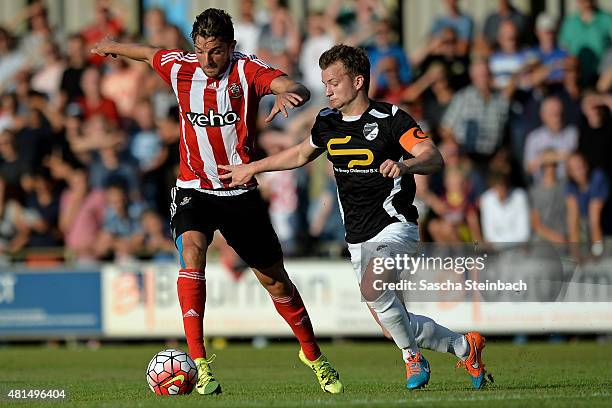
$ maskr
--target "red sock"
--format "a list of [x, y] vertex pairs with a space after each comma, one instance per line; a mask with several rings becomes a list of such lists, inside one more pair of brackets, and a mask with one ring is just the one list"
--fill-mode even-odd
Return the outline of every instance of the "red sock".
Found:
[[317, 343], [309, 316], [298, 291], [293, 284], [292, 296], [280, 297], [271, 296], [275, 307], [277, 311], [285, 320], [289, 325], [298, 340], [305, 355], [309, 360], [314, 361], [322, 354]]
[[186, 337], [190, 355], [193, 359], [206, 357], [203, 336], [203, 325], [204, 309], [206, 298], [206, 284], [204, 272], [197, 269], [180, 269], [177, 283], [177, 287], [179, 300], [183, 317], [184, 332]]

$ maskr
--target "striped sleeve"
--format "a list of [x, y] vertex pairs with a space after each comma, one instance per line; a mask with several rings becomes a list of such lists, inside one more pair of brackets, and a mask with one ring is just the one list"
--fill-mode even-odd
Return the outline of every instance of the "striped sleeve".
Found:
[[173, 64], [173, 62], [178, 61], [183, 59], [185, 54], [184, 51], [178, 50], [168, 50], [162, 49], [157, 51], [153, 59], [153, 68], [157, 73], [167, 84], [171, 85], [171, 77], [170, 75]]
[[253, 85], [257, 96], [260, 97], [272, 93], [270, 86], [271, 82], [276, 78], [287, 74], [277, 69], [272, 68], [268, 64], [252, 55], [247, 58], [244, 66], [246, 75], [248, 79]]

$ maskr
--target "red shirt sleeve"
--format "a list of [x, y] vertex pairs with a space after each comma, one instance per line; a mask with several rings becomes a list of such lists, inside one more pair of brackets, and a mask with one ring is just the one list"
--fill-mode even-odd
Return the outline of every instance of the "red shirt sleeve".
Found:
[[178, 59], [184, 55], [184, 51], [175, 49], [173, 50], [167, 50], [163, 49], [156, 52], [154, 56], [152, 65], [154, 69], [161, 78], [167, 83], [171, 86], [171, 79], [170, 75], [173, 64], [172, 62]]
[[276, 78], [286, 74], [279, 70], [271, 67], [263, 61], [258, 59], [254, 56], [249, 56], [244, 66], [246, 76], [254, 86], [254, 88], [258, 97], [262, 97], [265, 95], [272, 93], [270, 86], [271, 82]]

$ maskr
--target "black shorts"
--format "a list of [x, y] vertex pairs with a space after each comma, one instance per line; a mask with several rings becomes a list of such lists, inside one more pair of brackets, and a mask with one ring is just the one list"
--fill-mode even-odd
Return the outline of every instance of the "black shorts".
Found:
[[212, 241], [215, 230], [220, 230], [227, 242], [250, 267], [261, 269], [271, 266], [283, 258], [283, 253], [279, 241], [271, 223], [267, 207], [260, 194], [259, 190], [255, 189], [236, 196], [218, 196], [201, 192], [197, 190], [174, 187], [171, 192], [171, 227], [174, 240], [187, 231], [198, 231], [205, 234], [208, 245]]

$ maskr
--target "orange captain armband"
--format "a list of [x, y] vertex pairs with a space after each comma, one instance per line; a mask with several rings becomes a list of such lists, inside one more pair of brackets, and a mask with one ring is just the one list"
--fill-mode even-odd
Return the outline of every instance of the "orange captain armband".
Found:
[[400, 145], [408, 152], [417, 144], [422, 142], [428, 139], [428, 136], [417, 127], [413, 127], [405, 132], [399, 139]]

